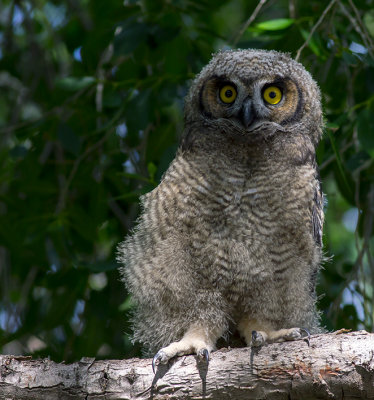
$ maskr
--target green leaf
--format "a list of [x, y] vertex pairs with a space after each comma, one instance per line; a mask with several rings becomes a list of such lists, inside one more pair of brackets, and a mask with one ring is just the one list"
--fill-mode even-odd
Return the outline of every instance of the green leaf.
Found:
[[346, 174], [340, 155], [339, 151], [338, 151], [335, 139], [331, 129], [327, 129], [328, 136], [330, 140], [336, 159], [336, 161], [338, 168], [339, 175], [343, 183], [344, 189], [346, 191], [347, 197], [352, 198], [353, 194], [352, 189], [349, 183], [349, 180]]
[[363, 19], [365, 25], [369, 32], [372, 37], [374, 37], [374, 10], [369, 10], [371, 11], [366, 12]]
[[117, 91], [111, 88], [105, 87], [104, 91], [103, 100], [103, 106], [109, 108], [118, 108], [122, 103], [122, 99], [121, 94]]
[[115, 36], [114, 41], [114, 51], [116, 55], [120, 55], [132, 53], [146, 38], [147, 34], [147, 24], [140, 22], [134, 17], [129, 17], [126, 21], [119, 25], [120, 32]]
[[20, 158], [24, 158], [26, 155], [28, 151], [27, 148], [21, 145], [17, 145], [11, 149], [9, 153], [11, 157], [15, 159]]
[[[318, 56], [321, 56], [321, 52], [316, 40], [312, 36], [309, 40], [308, 42], [308, 46], [311, 50], [314, 53]], [[305, 41], [306, 40], [307, 40], [310, 34], [310, 33], [303, 29], [300, 29], [300, 31]]]
[[117, 173], [118, 176], [123, 176], [123, 177], [135, 180], [143, 181], [144, 182], [151, 183], [150, 179], [139, 174], [134, 173], [120, 172], [122, 173]]
[[295, 20], [293, 19], [285, 18], [281, 18], [279, 19], [275, 19], [262, 22], [257, 24], [255, 27], [263, 31], [273, 31], [282, 30], [287, 28], [293, 24]]
[[85, 269], [87, 269], [93, 272], [104, 272], [112, 270], [114, 270], [118, 268], [118, 264], [113, 260], [109, 260], [107, 261], [96, 261], [91, 263], [85, 262], [79, 263], [79, 267]]
[[77, 91], [85, 88], [91, 85], [96, 82], [96, 78], [89, 76], [85, 76], [83, 77], [67, 77], [60, 79], [56, 81], [56, 86], [61, 89], [69, 91]]
[[5, 96], [0, 95], [0, 126], [5, 125], [6, 122], [9, 114], [10, 109], [9, 105]]
[[357, 125], [358, 137], [360, 143], [363, 149], [370, 154], [373, 159], [374, 157], [374, 113], [368, 109], [363, 109], [358, 116], [358, 121]]
[[149, 162], [147, 166], [148, 171], [150, 178], [151, 181], [154, 182], [154, 179], [157, 172], [157, 168], [155, 164], [151, 162]]
[[146, 89], [136, 94], [129, 102], [128, 106], [125, 112], [125, 116], [126, 122], [128, 129], [128, 140], [130, 145], [133, 146], [137, 145], [139, 141], [139, 131], [144, 130], [148, 124], [151, 117], [151, 111], [154, 106], [154, 102], [152, 102], [152, 92], [150, 89]]
[[326, 124], [326, 128], [329, 129], [334, 130], [332, 131], [338, 130], [340, 126], [335, 122], [327, 122]]
[[124, 312], [129, 310], [133, 308], [134, 304], [130, 296], [128, 296], [126, 300], [121, 304], [120, 305], [118, 309], [120, 310], [118, 311]]
[[61, 123], [58, 128], [57, 133], [58, 138], [65, 150], [66, 150], [70, 152], [74, 155], [78, 155], [80, 151], [81, 147], [81, 143], [80, 139], [75, 133], [69, 125]]
[[353, 172], [359, 168], [366, 162], [371, 159], [371, 158], [367, 152], [363, 151], [359, 151], [359, 152], [354, 154], [346, 163], [346, 167], [350, 170], [349, 171]]
[[153, 189], [153, 187], [149, 188], [150, 187], [144, 187], [140, 189], [139, 189], [114, 197], [115, 200], [130, 200], [130, 199], [138, 201], [137, 200], [141, 195], [143, 195]]

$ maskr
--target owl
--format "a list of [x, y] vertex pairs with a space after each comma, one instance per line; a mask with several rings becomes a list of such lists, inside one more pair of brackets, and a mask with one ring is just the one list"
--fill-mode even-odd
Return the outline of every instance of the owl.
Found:
[[217, 53], [193, 82], [185, 101], [185, 126], [176, 156], [156, 188], [141, 198], [142, 211], [136, 228], [118, 248], [121, 277], [132, 297], [135, 307], [133, 318], [133, 340], [142, 343], [149, 354], [154, 352], [153, 367], [179, 355], [194, 354], [206, 362], [222, 336], [228, 343], [237, 332], [248, 346], [260, 346], [267, 343], [301, 339], [321, 331], [316, 304], [316, 280], [322, 256], [323, 196], [314, 152], [322, 134], [323, 124], [319, 88], [305, 68], [284, 53], [261, 50], [231, 50]]

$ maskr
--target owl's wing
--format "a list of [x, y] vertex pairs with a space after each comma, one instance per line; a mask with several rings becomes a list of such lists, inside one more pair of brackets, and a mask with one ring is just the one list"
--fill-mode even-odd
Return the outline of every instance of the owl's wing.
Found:
[[313, 235], [316, 242], [322, 248], [322, 231], [324, 219], [324, 214], [323, 210], [324, 204], [324, 196], [321, 187], [321, 183], [318, 175], [316, 181], [316, 186], [314, 194], [312, 209], [312, 217]]

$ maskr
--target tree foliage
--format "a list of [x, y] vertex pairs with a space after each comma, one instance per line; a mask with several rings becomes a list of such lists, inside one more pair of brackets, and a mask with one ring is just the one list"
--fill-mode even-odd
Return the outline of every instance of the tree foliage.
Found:
[[374, 0], [299, 1], [295, 0], [127, 0], [68, 0], [2, 0], [0, 9], [0, 351], [11, 353], [31, 353], [57, 360], [76, 360], [82, 356], [125, 357], [139, 354], [140, 348], [132, 346], [127, 336], [131, 302], [119, 281], [115, 259], [116, 246], [133, 225], [138, 212], [138, 197], [156, 186], [175, 153], [183, 121], [183, 100], [191, 80], [210, 59], [212, 52], [229, 48], [263, 48], [289, 52], [303, 63], [319, 83], [323, 95], [326, 129], [317, 154], [324, 191], [328, 199], [324, 240], [326, 259], [318, 290], [322, 296], [319, 302], [326, 328], [363, 328], [374, 330], [374, 263], [373, 256], [374, 176]]

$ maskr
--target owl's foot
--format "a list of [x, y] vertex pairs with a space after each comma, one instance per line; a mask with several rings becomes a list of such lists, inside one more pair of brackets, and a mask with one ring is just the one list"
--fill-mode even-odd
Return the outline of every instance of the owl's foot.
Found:
[[[155, 374], [156, 367], [157, 365], [162, 364], [166, 364], [171, 358], [185, 354], [189, 354], [189, 352], [187, 353], [188, 352], [181, 354], [180, 352], [176, 354], [171, 353], [167, 354], [164, 350], [168, 348], [164, 348], [164, 349], [159, 350], [153, 358], [152, 363], [153, 374], [154, 372]], [[206, 348], [201, 348], [203, 349], [199, 349], [196, 353], [199, 360], [206, 362], [207, 364], [209, 363], [209, 359], [210, 351]]]
[[310, 344], [310, 334], [308, 330], [303, 328], [291, 328], [289, 329], [283, 329], [275, 331], [266, 332], [262, 331], [257, 331], [253, 330], [251, 336], [251, 346], [256, 347], [262, 346], [263, 344], [268, 343], [291, 341], [303, 339], [307, 341], [309, 347]]
[[210, 352], [214, 350], [216, 340], [222, 334], [222, 330], [217, 328], [210, 330], [206, 328], [194, 326], [188, 330], [180, 341], [174, 342], [167, 346], [159, 350], [153, 358], [152, 363], [152, 367], [154, 372], [158, 364], [166, 364], [172, 357], [192, 354], [196, 354], [199, 360], [208, 363], [209, 361]]
[[199, 360], [204, 362], [209, 363], [209, 358], [212, 348], [207, 348], [205, 347], [197, 349], [186, 348], [177, 350], [173, 347], [178, 347], [176, 346], [181, 342], [175, 342], [170, 345], [158, 351], [153, 358], [152, 363], [152, 367], [154, 374], [157, 365], [162, 364], [166, 364], [168, 361], [176, 356], [180, 356], [190, 354], [196, 354]]
[[157, 365], [165, 363], [169, 360], [164, 351], [160, 350], [155, 354], [155, 355], [152, 360], [152, 369], [154, 374], [155, 374], [155, 370]]

